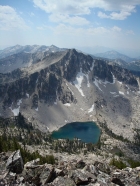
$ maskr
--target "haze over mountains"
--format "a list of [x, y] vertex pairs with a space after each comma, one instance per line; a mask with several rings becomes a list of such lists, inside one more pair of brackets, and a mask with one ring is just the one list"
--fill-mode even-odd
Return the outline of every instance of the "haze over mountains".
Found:
[[94, 54], [95, 56], [104, 58], [113, 59], [121, 59], [125, 61], [126, 62], [131, 62], [135, 59], [133, 58], [131, 58], [127, 56], [113, 50], [111, 51], [109, 51], [104, 53], [100, 53]]
[[[15, 68], [20, 68], [32, 66], [30, 65], [37, 62], [41, 60], [42, 59], [50, 53], [68, 50], [65, 48], [60, 48], [56, 46], [52, 45], [51, 46], [39, 45], [29, 45], [23, 46], [17, 45], [15, 46], [14, 46], [6, 48], [5, 49], [0, 51], [0, 72], [3, 73], [11, 72], [11, 71], [17, 69]], [[90, 55], [95, 59], [96, 58], [102, 58], [109, 61], [114, 62], [120, 66], [121, 66], [124, 68], [135, 71], [140, 71], [140, 62], [138, 58], [132, 58], [113, 50], [110, 51], [102, 53], [96, 53], [96, 55], [94, 51], [91, 52], [94, 54]], [[77, 50], [77, 51], [82, 52], [82, 51]]]
[[16, 115], [20, 112], [37, 127], [43, 130], [52, 130], [64, 125], [67, 123], [77, 121], [95, 121], [105, 123], [115, 134], [120, 135], [133, 140], [135, 134], [133, 129], [139, 129], [139, 123], [138, 125], [139, 117], [139, 78], [126, 69], [122, 68], [122, 66], [117, 64], [115, 60], [111, 60], [95, 57], [79, 52], [74, 49], [63, 49], [53, 46], [48, 47], [35, 45], [33, 46], [28, 46], [24, 47], [20, 46], [12, 47], [1, 52], [1, 56], [8, 56], [0, 60], [1, 67], [0, 82], [0, 114], [4, 117], [8, 117]]

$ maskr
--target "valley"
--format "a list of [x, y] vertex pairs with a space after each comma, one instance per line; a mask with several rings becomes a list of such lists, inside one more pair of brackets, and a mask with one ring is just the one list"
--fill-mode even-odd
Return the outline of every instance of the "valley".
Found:
[[[74, 49], [60, 49], [54, 46], [50, 46], [51, 50], [44, 48], [48, 51], [37, 52], [28, 54], [31, 58], [26, 58], [24, 62], [21, 60], [19, 64], [20, 53], [8, 56], [8, 60], [12, 59], [13, 67], [9, 67], [9, 62], [6, 64], [7, 58], [2, 59], [6, 66], [2, 70], [0, 76], [0, 134], [1, 132], [0, 144], [1, 152], [6, 151], [12, 151], [20, 149], [23, 159], [25, 168], [22, 174], [27, 183], [24, 173], [29, 174], [26, 170], [26, 161], [28, 164], [30, 160], [40, 162], [32, 159], [39, 158], [41, 162], [48, 166], [50, 163], [55, 164], [55, 168], [65, 170], [64, 175], [69, 179], [69, 172], [66, 171], [66, 166], [72, 163], [74, 167], [69, 169], [71, 170], [83, 172], [85, 170], [80, 170], [71, 162], [76, 161], [76, 162], [83, 161], [85, 166], [94, 165], [96, 168], [96, 161], [103, 166], [109, 165], [112, 171], [116, 171], [116, 167], [125, 171], [126, 166], [134, 168], [134, 174], [137, 179], [137, 175], [135, 167], [139, 166], [140, 156], [140, 127], [139, 123], [140, 117], [139, 110], [140, 100], [139, 77], [135, 75], [129, 70], [118, 65], [112, 60], [111, 62], [104, 59], [95, 58]], [[58, 136], [56, 140], [51, 137], [53, 131], [60, 131], [70, 123], [74, 124], [74, 127], [67, 129], [64, 133], [68, 132], [68, 137], [75, 126], [79, 121], [77, 133], [83, 130], [81, 135], [88, 138], [89, 133], [93, 133], [91, 128], [87, 129], [89, 123], [95, 123], [101, 132], [95, 144], [82, 141], [76, 138], [62, 139]], [[70, 180], [74, 180], [74, 184], [77, 185], [86, 183], [86, 185], [95, 184], [90, 181], [86, 181], [88, 176], [86, 171], [85, 181], [77, 182], [72, 176]], [[113, 178], [111, 174], [107, 171], [107, 177], [105, 177], [105, 184], [110, 183]], [[96, 183], [102, 183], [103, 174], [98, 173], [97, 175], [92, 173], [97, 178]], [[56, 181], [56, 176], [46, 183], [49, 185]], [[127, 182], [128, 178], [124, 180], [120, 178], [123, 183]], [[13, 59], [13, 55], [18, 55], [18, 58]], [[32, 183], [38, 185], [36, 181], [32, 180]], [[22, 53], [21, 58], [27, 54]], [[56, 52], [51, 48], [57, 48]], [[80, 126], [84, 122], [86, 122], [84, 126]], [[6, 176], [7, 182], [9, 182], [9, 178]], [[5, 174], [1, 173], [2, 177]], [[60, 165], [62, 161], [63, 166]], [[41, 180], [40, 176], [38, 179]]]
[[[31, 122], [38, 128], [41, 130], [50, 131], [57, 129], [63, 126], [67, 123], [79, 121], [83, 122], [86, 121], [95, 121], [98, 125], [98, 122], [106, 122], [109, 129], [114, 133], [132, 141], [135, 134], [135, 129], [139, 129], [139, 99], [140, 95], [139, 90], [139, 77], [135, 76], [129, 71], [113, 64], [108, 64], [103, 60], [93, 59], [91, 56], [80, 53], [73, 49], [63, 51], [59, 51], [47, 53], [43, 52], [40, 54], [45, 56], [42, 60], [38, 61], [27, 68], [16, 69], [12, 72], [6, 73], [0, 75], [0, 113], [2, 117], [9, 117], [16, 115], [20, 112]], [[31, 63], [27, 59], [26, 64]], [[37, 56], [37, 53], [33, 54]]]

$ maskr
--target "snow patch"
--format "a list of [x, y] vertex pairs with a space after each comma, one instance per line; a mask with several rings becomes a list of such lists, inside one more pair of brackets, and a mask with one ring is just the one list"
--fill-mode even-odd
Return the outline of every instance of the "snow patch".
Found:
[[[77, 74], [76, 79], [77, 80], [73, 81], [74, 84], [81, 94], [83, 96], [85, 96], [81, 88], [81, 86], [84, 76], [87, 78], [87, 86], [89, 89], [90, 85], [89, 78], [89, 74], [90, 73], [86, 74], [83, 73], [81, 68], [80, 67], [80, 72]], [[93, 70], [94, 64], [93, 62], [91, 69], [90, 67], [90, 70]]]
[[111, 83], [110, 82], [105, 80], [104, 82], [102, 81], [101, 81], [104, 85], [108, 84], [115, 84], [115, 81], [116, 79], [112, 72], [111, 73], [113, 77], [113, 82]]
[[71, 90], [67, 83], [66, 84], [67, 86], [70, 91], [71, 91], [72, 95], [74, 95], [73, 91]]
[[17, 103], [17, 104], [19, 107], [22, 102], [22, 99], [20, 99]]
[[92, 106], [88, 111], [88, 113], [92, 112], [94, 109], [94, 103]]
[[11, 109], [12, 113], [13, 111], [14, 116], [18, 116], [20, 109], [20, 104], [22, 103], [22, 99], [20, 99], [20, 101], [19, 99], [17, 103], [18, 107], [19, 108], [12, 109], [12, 108], [13, 102], [11, 106], [11, 107], [8, 108]]
[[118, 83], [122, 85], [122, 82], [118, 81]]
[[71, 104], [70, 103], [66, 103], [63, 105], [67, 106], [71, 106]]
[[139, 85], [139, 91], [140, 89], [140, 84], [139, 79], [137, 79], [138, 87]]
[[13, 113], [15, 115], [13, 116], [18, 116], [20, 108], [20, 106], [17, 108], [13, 109], [10, 107], [9, 107]]
[[102, 91], [98, 84], [99, 82], [95, 77], [95, 81], [93, 82], [97, 88], [101, 91]]
[[82, 110], [83, 112], [83, 108], [79, 108]]
[[119, 95], [115, 95], [114, 97], [119, 97]]
[[124, 95], [124, 92], [119, 91], [119, 94]]
[[94, 66], [94, 64], [95, 60], [93, 60], [92, 66], [90, 68], [91, 72], [93, 70]]
[[112, 94], [116, 94], [116, 92], [109, 92]]
[[38, 112], [38, 107], [34, 110]]
[[57, 102], [54, 102], [55, 105], [57, 105]]
[[87, 87], [90, 87], [89, 78], [88, 74], [86, 75], [87, 74], [83, 74], [86, 76], [87, 80]]
[[85, 96], [81, 88], [81, 86], [83, 79], [84, 74], [82, 73], [82, 69], [79, 70], [81, 71], [77, 74], [76, 79], [77, 80], [73, 81], [74, 84], [77, 89], [78, 89], [82, 96]]
[[129, 91], [127, 91], [127, 94], [129, 94]]
[[115, 80], [117, 79], [115, 77], [112, 72], [113, 79], [113, 83], [111, 84], [115, 84]]
[[30, 97], [28, 93], [26, 93], [26, 96], [29, 98]]

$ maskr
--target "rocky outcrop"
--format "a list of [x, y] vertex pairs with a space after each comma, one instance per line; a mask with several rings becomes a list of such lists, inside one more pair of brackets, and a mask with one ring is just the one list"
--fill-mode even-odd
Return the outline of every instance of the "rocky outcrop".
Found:
[[[125, 186], [126, 185], [132, 185], [136, 186], [140, 185], [140, 167], [134, 168], [133, 169], [128, 167], [124, 169], [120, 170], [113, 167], [111, 167], [105, 163], [96, 161], [94, 162], [94, 158], [93, 161], [94, 163], [86, 163], [82, 160], [59, 162], [55, 165], [46, 164], [42, 165], [39, 164], [39, 159], [37, 159], [26, 163], [23, 170], [21, 174], [17, 174], [20, 172], [14, 173], [19, 168], [19, 164], [14, 165], [15, 169], [9, 169], [8, 173], [5, 166], [5, 170], [4, 168], [2, 172], [0, 172], [0, 182], [2, 186], [11, 184], [18, 185], [29, 185], [33, 186], [37, 185], [38, 186], [42, 185], [47, 186], [67, 186], [90, 185], [88, 186], [102, 185], [106, 186], [113, 185]], [[3, 168], [4, 167], [4, 163], [6, 158], [4, 152], [1, 156], [1, 165], [3, 162]], [[19, 151], [15, 152], [17, 158], [19, 154]], [[12, 155], [9, 157], [13, 157], [13, 153]], [[9, 162], [9, 158], [8, 161], [6, 162]]]
[[97, 60], [96, 62], [95, 60], [93, 71], [93, 80], [94, 78], [94, 77], [98, 77], [100, 79], [104, 81], [107, 81], [111, 83], [113, 82], [113, 78], [111, 70], [110, 71], [109, 65], [105, 62], [101, 60]]
[[125, 69], [122, 68], [118, 66], [113, 64], [109, 64], [103, 60], [95, 60], [93, 71], [93, 77], [92, 77], [94, 81], [94, 77], [98, 77], [100, 79], [104, 81], [109, 81], [107, 82], [113, 83], [113, 74], [114, 76], [117, 80], [126, 84], [131, 85], [138, 88], [138, 83], [136, 78], [129, 70]]
[[16, 151], [8, 158], [6, 165], [6, 167], [10, 172], [17, 173], [18, 174], [22, 172], [24, 165], [23, 166], [23, 161], [21, 155], [20, 150]]
[[111, 64], [110, 69], [115, 77], [116, 79], [117, 77], [117, 80], [129, 85], [133, 86], [138, 88], [138, 83], [136, 78], [129, 70], [121, 68], [121, 67], [113, 65], [112, 66]]

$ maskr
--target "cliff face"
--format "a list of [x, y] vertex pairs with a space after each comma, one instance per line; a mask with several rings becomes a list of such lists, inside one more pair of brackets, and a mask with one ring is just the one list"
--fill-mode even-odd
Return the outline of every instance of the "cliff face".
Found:
[[[76, 121], [97, 120], [101, 122], [107, 121], [109, 127], [119, 134], [120, 134], [120, 125], [125, 132], [125, 128], [121, 125], [122, 121], [126, 127], [130, 129], [130, 124], [132, 121], [134, 128], [138, 128], [137, 120], [134, 124], [133, 119], [134, 114], [132, 112], [133, 108], [137, 114], [138, 108], [135, 104], [138, 100], [139, 92], [138, 94], [139, 87], [137, 78], [127, 70], [117, 66], [109, 64], [102, 60], [93, 59], [91, 56], [80, 53], [73, 49], [72, 50], [62, 51], [44, 54], [46, 56], [33, 63], [27, 68], [18, 69], [6, 74], [0, 74], [0, 112], [3, 117], [11, 116], [12, 114], [16, 114], [20, 111], [28, 118], [34, 116], [37, 122], [46, 125], [50, 128], [58, 127], [64, 125], [65, 121], [70, 122]], [[90, 109], [94, 104], [94, 109], [90, 110]], [[38, 54], [32, 54], [33, 57]]]

